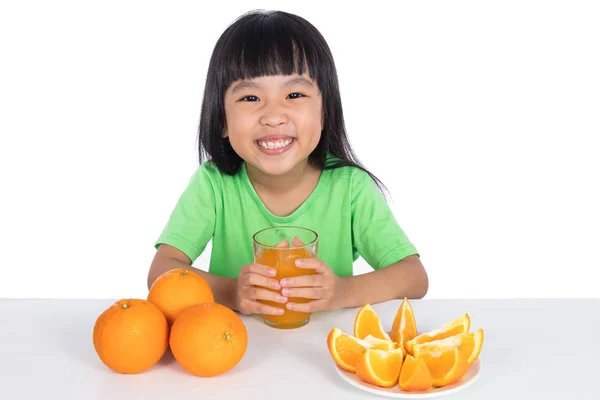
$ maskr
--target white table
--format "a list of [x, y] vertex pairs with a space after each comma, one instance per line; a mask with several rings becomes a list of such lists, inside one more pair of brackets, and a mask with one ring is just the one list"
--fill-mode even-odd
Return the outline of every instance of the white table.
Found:
[[[333, 362], [326, 347], [326, 336], [333, 326], [350, 333], [357, 309], [348, 309], [333, 313], [316, 313], [308, 325], [300, 329], [288, 331], [275, 330], [264, 325], [256, 317], [243, 317], [249, 333], [249, 346], [244, 358], [233, 370], [215, 378], [200, 378], [189, 374], [182, 369], [169, 353], [149, 371], [136, 375], [123, 375], [112, 372], [101, 363], [92, 346], [92, 332], [95, 319], [115, 300], [42, 300], [0, 299], [0, 399], [195, 399], [276, 399], [280, 400], [315, 399], [318, 394], [328, 399], [344, 399], [385, 398], [363, 392], [342, 381], [333, 368]], [[480, 377], [463, 391], [441, 397], [445, 399], [508, 399], [510, 395], [520, 399], [600, 399], [600, 393], [597, 384], [600, 380], [600, 299], [562, 300], [429, 300], [412, 301], [419, 331], [429, 330], [468, 312], [472, 322], [472, 330], [482, 327], [485, 332], [485, 341], [480, 358], [482, 365]], [[400, 301], [392, 301], [374, 305], [385, 327], [390, 327]]]

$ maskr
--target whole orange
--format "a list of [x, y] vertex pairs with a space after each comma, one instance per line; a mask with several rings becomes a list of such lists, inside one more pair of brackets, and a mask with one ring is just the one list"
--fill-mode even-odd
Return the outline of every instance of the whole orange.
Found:
[[218, 303], [209, 303], [191, 307], [185, 310], [180, 314], [171, 328], [170, 341], [171, 350], [176, 360], [189, 372], [198, 376], [207, 377], [219, 375], [233, 368], [243, 357], [246, 351], [248, 342], [248, 336], [246, 328], [240, 317], [232, 310]]
[[93, 331], [93, 343], [95, 350], [103, 363], [108, 367], [116, 372], [128, 374], [134, 374], [147, 370], [160, 360], [168, 347], [169, 329], [166, 318], [158, 307], [143, 299], [121, 299], [104, 311], [97, 319]]
[[147, 300], [156, 305], [163, 313], [167, 319], [169, 325], [172, 325], [179, 313], [188, 307], [199, 304], [214, 302], [214, 296], [211, 288], [205, 279], [198, 274], [188, 269], [179, 268], [165, 272], [157, 278], [150, 288]]

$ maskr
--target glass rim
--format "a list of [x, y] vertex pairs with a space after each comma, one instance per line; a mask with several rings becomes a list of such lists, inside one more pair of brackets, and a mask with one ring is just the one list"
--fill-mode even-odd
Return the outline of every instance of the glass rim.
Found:
[[[318, 241], [319, 237], [316, 231], [311, 229], [298, 226], [288, 225], [282, 226], [277, 226], [265, 228], [262, 229], [253, 234], [252, 238], [254, 244], [266, 249], [292, 250], [297, 249], [302, 249], [314, 244]], [[302, 230], [311, 232], [315, 236], [314, 240], [304, 244], [303, 246], [295, 246], [285, 247], [285, 248], [267, 245], [261, 243], [256, 240], [256, 236], [263, 232], [268, 230], [279, 229], [289, 229], [289, 228]]]

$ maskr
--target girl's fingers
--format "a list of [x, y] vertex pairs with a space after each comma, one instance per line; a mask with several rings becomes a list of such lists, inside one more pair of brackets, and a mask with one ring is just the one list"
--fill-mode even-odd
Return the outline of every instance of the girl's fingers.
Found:
[[302, 276], [284, 278], [280, 280], [281, 287], [319, 287], [324, 286], [326, 280], [323, 275], [300, 275]]
[[294, 237], [292, 240], [292, 246], [295, 247], [301, 247], [305, 245], [298, 237]]
[[247, 298], [240, 301], [240, 308], [243, 314], [252, 314], [275, 315], [280, 315], [284, 312], [283, 308], [279, 308], [260, 303], [256, 301]]
[[289, 298], [293, 297], [297, 298], [316, 299], [321, 299], [326, 297], [326, 291], [321, 287], [315, 287], [311, 288], [285, 288], [282, 290], [282, 294]]
[[[296, 235], [292, 240], [292, 247], [301, 247], [305, 245]], [[290, 247], [289, 242], [286, 238], [284, 240], [273, 246], [273, 247], [280, 248], [285, 248]]]
[[267, 266], [255, 263], [251, 263], [243, 267], [242, 272], [241, 270], [240, 276], [247, 274], [257, 274], [268, 277], [272, 277], [276, 275], [276, 271], [274, 268]]
[[288, 298], [276, 292], [270, 290], [264, 289], [257, 287], [252, 287], [247, 289], [245, 298], [252, 300], [265, 300], [283, 304], [287, 302]]
[[259, 286], [275, 290], [280, 290], [280, 285], [278, 281], [274, 279], [270, 278], [254, 273], [245, 274], [241, 282], [242, 286]]
[[310, 269], [314, 269], [316, 273], [321, 274], [331, 272], [331, 268], [327, 264], [321, 260], [317, 258], [304, 258], [300, 259], [296, 259], [295, 262], [296, 266], [300, 268]]

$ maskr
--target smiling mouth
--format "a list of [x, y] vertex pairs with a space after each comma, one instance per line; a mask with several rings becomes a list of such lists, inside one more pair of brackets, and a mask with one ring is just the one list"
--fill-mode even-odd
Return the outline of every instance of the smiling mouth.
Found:
[[287, 139], [269, 140], [260, 140], [256, 141], [256, 144], [260, 147], [264, 149], [271, 150], [283, 149], [284, 148], [291, 145], [295, 140], [294, 138], [285, 138]]

